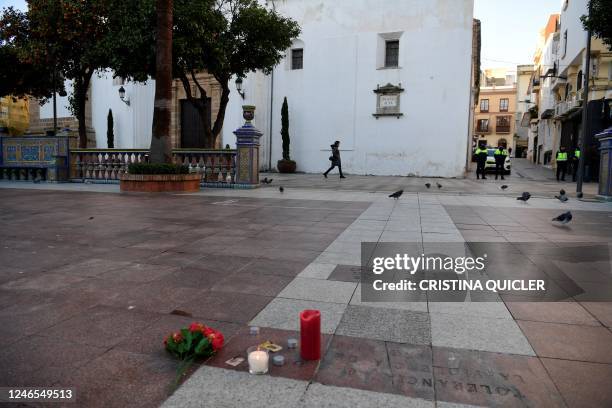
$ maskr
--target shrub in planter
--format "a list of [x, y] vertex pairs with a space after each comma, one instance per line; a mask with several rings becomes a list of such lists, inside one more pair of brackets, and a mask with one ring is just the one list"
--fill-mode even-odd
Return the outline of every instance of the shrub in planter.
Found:
[[281, 111], [281, 133], [282, 139], [283, 159], [277, 162], [277, 168], [280, 173], [291, 173], [295, 172], [296, 168], [296, 162], [290, 159], [290, 144], [289, 125], [289, 121], [288, 104], [287, 99], [285, 96]]
[[182, 174], [189, 174], [189, 170], [188, 166], [180, 165], [176, 164], [162, 163], [131, 163], [128, 167], [128, 174], [151, 175], [159, 175]]

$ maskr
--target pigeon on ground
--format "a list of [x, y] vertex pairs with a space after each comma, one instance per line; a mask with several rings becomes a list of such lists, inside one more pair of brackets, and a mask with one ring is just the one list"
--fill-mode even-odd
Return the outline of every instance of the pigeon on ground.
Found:
[[265, 177], [261, 182], [261, 183], [266, 184], [272, 184], [270, 183], [274, 180], [272, 179], [267, 179], [267, 177]]
[[91, 220], [95, 218], [92, 216], [88, 218], [90, 219], [88, 220]]
[[517, 197], [517, 201], [518, 200], [525, 202], [526, 202], [530, 199], [531, 195], [529, 192], [523, 192], [521, 196], [522, 197]]
[[568, 198], [565, 193], [565, 190], [561, 189], [563, 190], [560, 190], [560, 195], [555, 195], [555, 198], [562, 202], [567, 202], [568, 200]]
[[507, 185], [503, 185], [499, 188], [503, 189], [501, 190], [505, 190], [509, 187]]
[[566, 224], [570, 222], [571, 221], [573, 217], [570, 211], [567, 212], [562, 214], [552, 219], [552, 221], [554, 221], [558, 222], [562, 224]]
[[442, 185], [440, 183], [436, 182], [436, 185], [438, 189], [442, 188]]
[[582, 192], [578, 192], [576, 195], [578, 199], [579, 197], [579, 199], [583, 198], [583, 194]]
[[284, 187], [280, 186], [279, 188], [279, 192], [282, 193], [284, 193]]
[[403, 194], [403, 190], [398, 190], [400, 191], [395, 192], [388, 196], [391, 198], [397, 199]]
[[425, 187], [429, 189], [431, 186], [431, 184], [430, 183], [426, 183], [425, 186], [427, 186]]

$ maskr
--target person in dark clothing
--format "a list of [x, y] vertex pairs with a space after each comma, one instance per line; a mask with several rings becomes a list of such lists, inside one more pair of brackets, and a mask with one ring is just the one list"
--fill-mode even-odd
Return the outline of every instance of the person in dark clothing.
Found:
[[485, 146], [481, 146], [479, 145], [475, 151], [474, 156], [476, 160], [477, 166], [476, 170], [477, 180], [481, 175], [484, 181], [486, 178], [485, 171], [485, 167], [488, 154]]
[[333, 168], [338, 167], [340, 178], [347, 178], [343, 175], [341, 165], [340, 153], [339, 149], [340, 143], [339, 141], [335, 141], [335, 143], [331, 145], [332, 152], [332, 156], [328, 157], [331, 162], [331, 167], [323, 174], [326, 179], [328, 174]]
[[579, 165], [579, 161], [581, 153], [581, 151], [579, 147], [574, 148], [574, 153], [571, 160], [572, 181], [576, 183], [576, 179]]
[[495, 179], [497, 180], [500, 175], [502, 180], [504, 180], [504, 167], [505, 161], [508, 155], [507, 151], [504, 147], [500, 145], [494, 152], [495, 164]]
[[565, 177], [567, 170], [568, 154], [566, 150], [565, 146], [561, 146], [559, 150], [556, 155], [556, 177], [557, 181], [565, 181]]

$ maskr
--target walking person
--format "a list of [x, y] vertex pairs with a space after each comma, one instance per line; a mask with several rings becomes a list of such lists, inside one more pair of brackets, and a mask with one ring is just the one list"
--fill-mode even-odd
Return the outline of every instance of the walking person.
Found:
[[500, 175], [502, 180], [504, 180], [504, 167], [505, 161], [508, 155], [508, 153], [504, 147], [504, 146], [500, 145], [494, 152], [495, 164], [495, 179], [497, 180]]
[[327, 174], [336, 167], [338, 167], [340, 178], [346, 178], [342, 173], [340, 153], [339, 149], [340, 143], [339, 141], [335, 141], [331, 146], [332, 152], [332, 156], [328, 157], [331, 162], [331, 167], [323, 174], [325, 178], [327, 178]]
[[485, 172], [486, 162], [488, 155], [487, 151], [486, 146], [481, 146], [480, 143], [474, 153], [477, 165], [476, 170], [477, 179], [480, 179], [481, 175], [483, 180], [486, 180], [486, 176]]
[[579, 160], [581, 155], [581, 151], [579, 147], [576, 147], [573, 154], [571, 163], [572, 177], [572, 181], [576, 183], [576, 179], [579, 165]]
[[565, 181], [565, 177], [567, 170], [568, 154], [566, 150], [565, 146], [561, 146], [559, 150], [556, 155], [556, 181]]

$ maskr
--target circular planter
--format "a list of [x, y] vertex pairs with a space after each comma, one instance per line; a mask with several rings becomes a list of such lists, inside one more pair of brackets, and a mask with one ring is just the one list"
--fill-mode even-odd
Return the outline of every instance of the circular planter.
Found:
[[147, 175], [129, 174], [125, 173], [120, 175], [120, 188], [121, 192], [196, 192], [200, 190], [200, 186], [201, 174], [179, 174], [157, 175]]
[[277, 168], [280, 174], [281, 173], [294, 173], [296, 170], [296, 162], [292, 160], [279, 160], [277, 163]]

